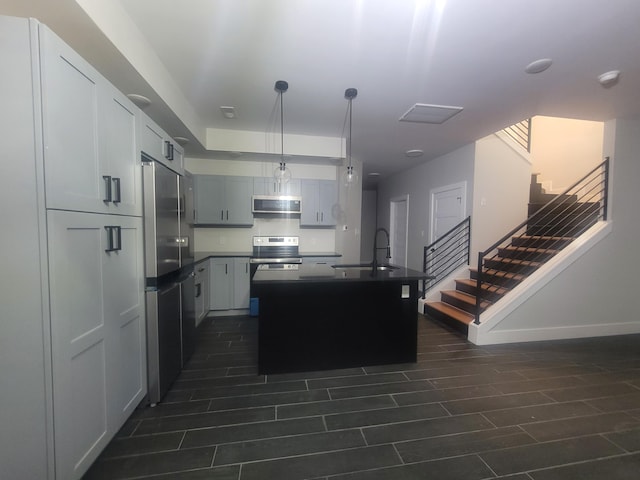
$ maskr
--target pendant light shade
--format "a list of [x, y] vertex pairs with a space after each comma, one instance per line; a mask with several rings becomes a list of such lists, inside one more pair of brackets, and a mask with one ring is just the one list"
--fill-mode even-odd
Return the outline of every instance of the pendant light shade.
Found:
[[281, 142], [281, 158], [279, 166], [274, 170], [274, 177], [277, 182], [281, 184], [287, 183], [291, 177], [290, 171], [286, 166], [284, 154], [284, 120], [283, 97], [283, 93], [288, 90], [288, 82], [281, 80], [275, 82], [275, 90], [279, 92], [280, 106], [280, 120], [281, 126], [280, 130]]
[[352, 164], [352, 101], [357, 95], [357, 89], [353, 88], [348, 88], [345, 92], [345, 96], [348, 100], [348, 127], [347, 150], [347, 155], [348, 163], [345, 171], [342, 176], [342, 182], [345, 187], [349, 187], [358, 183], [358, 174]]

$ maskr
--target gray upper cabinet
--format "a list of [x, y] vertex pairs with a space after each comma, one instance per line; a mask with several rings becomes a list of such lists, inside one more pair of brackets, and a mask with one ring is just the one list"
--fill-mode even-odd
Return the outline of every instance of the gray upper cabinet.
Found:
[[139, 113], [140, 145], [140, 149], [148, 156], [161, 163], [177, 173], [184, 174], [184, 149], [178, 144], [163, 130], [145, 114], [140, 111]]
[[301, 192], [301, 179], [291, 179], [285, 183], [279, 183], [272, 177], [254, 177], [253, 184], [254, 185], [253, 192], [254, 195], [277, 195], [300, 196]]
[[301, 227], [330, 227], [336, 225], [336, 219], [333, 211], [334, 207], [337, 203], [337, 189], [336, 182], [331, 180], [319, 180], [301, 179], [301, 186], [302, 208], [300, 223]]
[[195, 211], [195, 224], [203, 225], [253, 226], [253, 215], [251, 209], [251, 198], [253, 190], [253, 177], [208, 175], [194, 175]]
[[45, 158], [45, 184], [47, 196], [47, 208], [90, 212], [142, 216], [142, 200], [139, 161], [136, 149], [136, 114], [138, 109], [91, 66], [48, 29], [40, 28], [43, 134]]

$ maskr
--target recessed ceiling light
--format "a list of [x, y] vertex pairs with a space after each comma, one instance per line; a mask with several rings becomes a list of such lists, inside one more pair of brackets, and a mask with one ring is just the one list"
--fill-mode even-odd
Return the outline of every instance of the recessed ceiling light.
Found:
[[185, 137], [180, 136], [176, 136], [172, 138], [180, 145], [183, 146], [189, 143], [189, 139]]
[[368, 176], [375, 177], [381, 176], [379, 172], [372, 172], [368, 174]]
[[535, 74], [540, 73], [548, 69], [553, 63], [551, 59], [547, 58], [542, 58], [544, 59], [539, 59], [532, 62], [525, 67], [525, 72], [531, 74]]
[[405, 152], [405, 156], [410, 157], [419, 157], [423, 155], [424, 154], [423, 150], [417, 149], [411, 149], [413, 150], [408, 150]]
[[142, 95], [136, 94], [127, 94], [126, 96], [137, 106], [141, 109], [143, 110], [147, 107], [152, 103], [150, 99]]
[[606, 88], [610, 87], [614, 85], [618, 82], [620, 75], [620, 71], [616, 70], [606, 72], [598, 76], [598, 80], [601, 85]]
[[441, 124], [463, 110], [463, 107], [425, 104], [417, 103], [408, 110], [405, 114], [400, 117], [399, 121], [434, 124]]
[[235, 108], [231, 106], [221, 106], [220, 109], [222, 112], [225, 118], [232, 119], [236, 117]]

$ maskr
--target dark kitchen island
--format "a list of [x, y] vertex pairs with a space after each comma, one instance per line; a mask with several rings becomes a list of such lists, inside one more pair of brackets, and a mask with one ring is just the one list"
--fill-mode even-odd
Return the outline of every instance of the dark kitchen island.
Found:
[[418, 282], [427, 277], [418, 271], [397, 267], [372, 273], [371, 267], [348, 266], [340, 269], [321, 264], [303, 264], [292, 270], [280, 269], [258, 270], [252, 280], [252, 290], [259, 303], [259, 374], [270, 374], [323, 370], [386, 364], [415, 362], [417, 353], [417, 314]]

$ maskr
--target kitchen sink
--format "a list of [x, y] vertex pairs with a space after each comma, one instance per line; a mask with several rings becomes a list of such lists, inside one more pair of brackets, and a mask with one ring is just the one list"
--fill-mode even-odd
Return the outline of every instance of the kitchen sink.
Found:
[[[333, 269], [356, 270], [360, 270], [364, 271], [373, 269], [371, 264], [339, 264], [337, 265], [333, 265]], [[396, 270], [398, 267], [393, 266], [385, 264], [379, 264], [376, 269], [379, 271], [389, 271]]]

